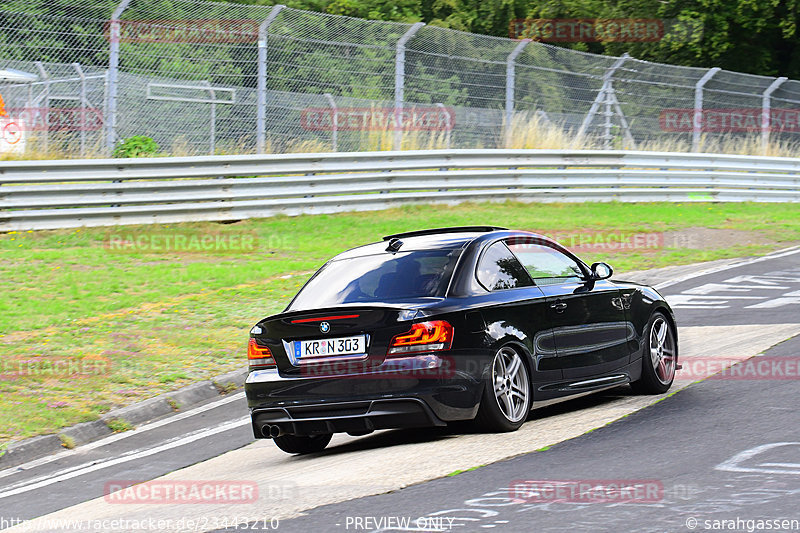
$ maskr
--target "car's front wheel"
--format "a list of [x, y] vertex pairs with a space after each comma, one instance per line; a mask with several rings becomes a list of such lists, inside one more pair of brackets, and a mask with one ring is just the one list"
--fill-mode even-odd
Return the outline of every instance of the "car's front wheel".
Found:
[[639, 380], [631, 384], [635, 392], [642, 394], [660, 394], [666, 392], [671, 386], [675, 376], [677, 361], [677, 347], [673, 330], [671, 324], [661, 312], [655, 312], [651, 317], [646, 330], [646, 344], [643, 352], [642, 363], [642, 374]]
[[478, 413], [475, 419], [475, 423], [481, 430], [496, 432], [507, 432], [516, 430], [524, 423], [531, 408], [531, 386], [523, 356], [517, 348], [510, 346], [503, 346], [494, 356], [484, 389], [484, 393]]
[[305, 454], [319, 452], [325, 449], [332, 437], [331, 433], [309, 436], [286, 435], [278, 436], [273, 439], [276, 445], [285, 452], [295, 454]]

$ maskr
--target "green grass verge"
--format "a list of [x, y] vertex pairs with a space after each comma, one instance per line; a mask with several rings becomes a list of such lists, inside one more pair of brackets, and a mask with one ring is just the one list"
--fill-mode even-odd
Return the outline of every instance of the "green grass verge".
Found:
[[[230, 224], [202, 223], [0, 233], [0, 276], [7, 282], [0, 286], [0, 421], [0, 443], [53, 431], [78, 422], [94, 420], [106, 411], [243, 366], [248, 327], [260, 318], [283, 308], [305, 279], [328, 258], [344, 249], [380, 239], [384, 234], [426, 227], [489, 224], [548, 233], [580, 232], [651, 233], [706, 227], [760, 235], [757, 244], [738, 243], [735, 239], [702, 249], [674, 247], [585, 254], [585, 261], [606, 260], [621, 271], [764, 253], [800, 241], [800, 204], [526, 204], [509, 202], [444, 206], [415, 206], [377, 212], [256, 219]], [[195, 245], [205, 237], [228, 245], [207, 250]], [[185, 238], [180, 250], [164, 250], [165, 239]], [[114, 243], [145, 242], [149, 247], [114, 249]], [[163, 250], [148, 248], [158, 242]]]
[[457, 470], [447, 474], [446, 477], [451, 477], [459, 475], [466, 472], [474, 471], [486, 465], [477, 465], [479, 466], [475, 466], [462, 470]]

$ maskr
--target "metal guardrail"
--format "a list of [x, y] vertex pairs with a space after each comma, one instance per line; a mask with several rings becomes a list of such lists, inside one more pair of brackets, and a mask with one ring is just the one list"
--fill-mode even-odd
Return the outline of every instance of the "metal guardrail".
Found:
[[451, 204], [465, 201], [514, 200], [535, 202], [632, 201], [722, 201], [800, 202], [800, 159], [728, 155], [623, 151], [525, 150], [439, 150], [425, 151], [221, 156], [167, 158], [0, 162], [0, 231], [196, 221], [233, 220], [281, 214], [324, 213], [384, 209], [398, 204], [419, 203]]

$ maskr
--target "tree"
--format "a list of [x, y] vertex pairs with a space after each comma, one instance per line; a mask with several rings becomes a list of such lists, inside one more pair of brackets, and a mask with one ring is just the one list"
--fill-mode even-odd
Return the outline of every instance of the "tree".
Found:
[[[799, 0], [286, 0], [286, 5], [296, 8], [363, 18], [408, 22], [424, 21], [428, 24], [464, 31], [497, 36], [508, 36], [510, 22], [522, 18], [662, 19], [666, 29], [664, 39], [652, 42], [555, 43], [560, 46], [602, 54], [617, 55], [627, 52], [637, 58], [664, 63], [700, 67], [718, 66], [728, 70], [773, 76], [800, 77], [800, 58], [797, 33]], [[267, 0], [238, 0], [240, 3], [266, 5], [275, 3]]]

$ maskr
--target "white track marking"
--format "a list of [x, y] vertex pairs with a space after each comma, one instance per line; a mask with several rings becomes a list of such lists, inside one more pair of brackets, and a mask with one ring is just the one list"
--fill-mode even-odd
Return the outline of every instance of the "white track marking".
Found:
[[111, 444], [118, 441], [177, 422], [196, 415], [208, 412], [210, 410], [244, 398], [245, 394], [241, 391], [210, 403], [141, 426], [133, 430], [111, 435], [102, 439], [78, 447], [72, 450], [66, 450], [61, 452], [0, 471], [0, 478], [19, 473], [22, 470], [29, 470], [69, 456], [73, 456], [94, 449]]
[[654, 285], [657, 290], [660, 290], [685, 281], [699, 277], [761, 262], [788, 256], [795, 254], [800, 253], [800, 246], [793, 247], [777, 251], [771, 254], [731, 264], [712, 268], [689, 274], [667, 281]]
[[233, 421], [227, 422], [206, 430], [199, 431], [191, 435], [147, 449], [133, 451], [123, 456], [99, 462], [95, 461], [74, 467], [60, 473], [56, 473], [26, 482], [22, 485], [12, 489], [0, 492], [0, 499], [31, 491], [83, 475], [117, 465], [146, 457], [192, 443], [196, 441], [252, 423], [249, 416]]
[[736, 472], [746, 472], [776, 474], [789, 474], [800, 475], [800, 469], [790, 469], [800, 465], [795, 465], [789, 464], [787, 469], [776, 469], [777, 464], [767, 463], [753, 467], [740, 466], [746, 461], [763, 452], [776, 448], [788, 446], [800, 447], [800, 442], [780, 442], [776, 443], [765, 444], [739, 453], [731, 458], [715, 467], [716, 470]]

